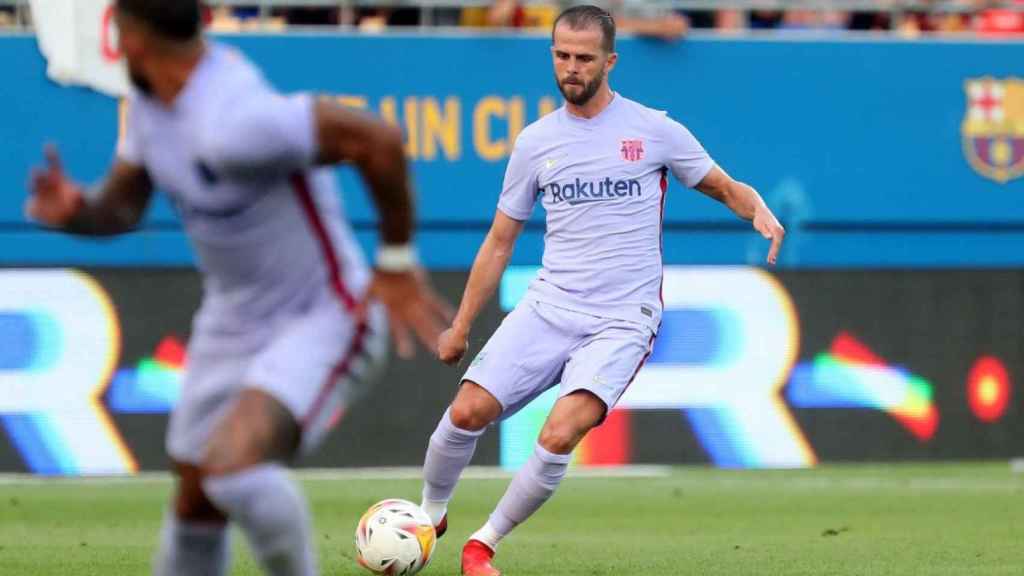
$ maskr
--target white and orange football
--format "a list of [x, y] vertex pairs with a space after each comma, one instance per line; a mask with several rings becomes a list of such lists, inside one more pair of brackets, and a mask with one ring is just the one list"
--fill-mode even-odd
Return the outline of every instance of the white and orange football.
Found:
[[355, 542], [358, 563], [375, 574], [394, 576], [412, 576], [428, 565], [435, 547], [436, 535], [429, 517], [418, 505], [402, 499], [389, 499], [373, 504], [360, 519], [356, 529]]

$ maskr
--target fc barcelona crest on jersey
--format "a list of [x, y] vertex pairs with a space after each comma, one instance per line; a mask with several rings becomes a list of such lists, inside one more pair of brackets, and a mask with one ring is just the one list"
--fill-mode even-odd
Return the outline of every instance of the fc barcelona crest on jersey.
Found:
[[968, 80], [965, 84], [967, 110], [962, 126], [963, 149], [972, 167], [983, 176], [1002, 183], [1024, 175], [1024, 80], [1015, 78], [999, 79], [986, 77]]
[[624, 160], [631, 162], [636, 162], [642, 159], [644, 154], [643, 141], [636, 139], [622, 140], [621, 154]]

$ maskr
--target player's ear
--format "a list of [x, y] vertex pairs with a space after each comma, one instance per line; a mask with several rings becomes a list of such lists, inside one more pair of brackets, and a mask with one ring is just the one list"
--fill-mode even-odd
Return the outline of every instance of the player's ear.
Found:
[[617, 52], [612, 52], [608, 55], [605, 67], [605, 73], [610, 72], [614, 67], [617, 61], [617, 56], [618, 58]]

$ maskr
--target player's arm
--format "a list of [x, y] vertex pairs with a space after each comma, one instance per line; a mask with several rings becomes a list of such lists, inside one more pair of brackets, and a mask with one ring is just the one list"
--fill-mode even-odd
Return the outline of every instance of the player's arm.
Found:
[[744, 183], [733, 179], [724, 170], [714, 165], [707, 174], [696, 186], [697, 190], [723, 203], [739, 217], [752, 222], [755, 229], [772, 242], [767, 259], [769, 263], [774, 265], [785, 234], [784, 229], [755, 189]]
[[59, 156], [53, 147], [47, 147], [46, 152], [47, 165], [43, 168], [33, 170], [30, 182], [30, 194], [25, 207], [27, 216], [39, 223], [75, 234], [101, 236], [121, 234], [135, 229], [140, 221], [151, 198], [153, 189], [152, 182], [144, 168], [119, 159], [115, 161], [109, 173], [95, 193], [87, 195], [80, 185], [67, 178], [63, 170]]
[[441, 335], [438, 352], [440, 360], [448, 364], [458, 363], [466, 352], [468, 337], [472, 324], [484, 306], [493, 295], [503, 274], [506, 269], [516, 242], [524, 226], [524, 222], [510, 217], [498, 209], [491, 227], [475, 258], [460, 305], [450, 328]]
[[328, 99], [320, 99], [315, 103], [314, 120], [316, 130], [317, 162], [323, 164], [352, 163], [361, 174], [374, 201], [380, 221], [381, 247], [378, 252], [375, 273], [369, 292], [387, 308], [391, 331], [399, 355], [407, 358], [415, 353], [409, 331], [414, 332], [424, 346], [431, 350], [435, 349], [445, 321], [451, 316], [448, 304], [435, 294], [418, 264], [412, 244], [414, 224], [414, 204], [400, 130], [366, 114], [346, 108]]

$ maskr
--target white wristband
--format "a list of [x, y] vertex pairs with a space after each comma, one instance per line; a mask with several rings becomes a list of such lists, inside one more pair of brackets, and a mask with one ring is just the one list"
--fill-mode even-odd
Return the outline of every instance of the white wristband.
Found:
[[401, 245], [382, 245], [377, 249], [376, 266], [379, 271], [398, 273], [407, 272], [415, 268], [418, 264], [418, 259], [416, 251], [412, 244], [405, 244]]

